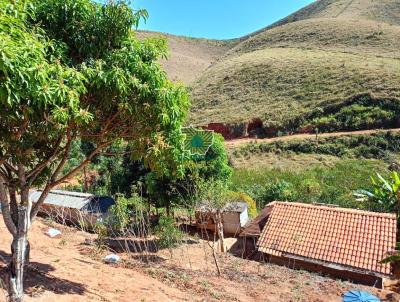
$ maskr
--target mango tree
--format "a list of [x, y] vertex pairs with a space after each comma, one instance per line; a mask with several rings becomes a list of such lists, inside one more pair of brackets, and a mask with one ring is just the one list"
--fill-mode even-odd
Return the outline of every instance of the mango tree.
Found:
[[[89, 164], [94, 157], [116, 142], [123, 140], [130, 142], [134, 157], [142, 158], [148, 167], [161, 172], [165, 170], [180, 172], [180, 164], [184, 159], [184, 150], [181, 129], [188, 107], [186, 90], [168, 81], [164, 72], [156, 61], [162, 56], [166, 56], [165, 41], [156, 39], [139, 41], [132, 30], [147, 13], [143, 11], [134, 11], [122, 1], [111, 1], [103, 5], [87, 0], [0, 0], [0, 197], [3, 220], [13, 239], [11, 247], [12, 256], [9, 266], [8, 288], [10, 301], [22, 301], [24, 268], [29, 260], [28, 232], [42, 204], [52, 188], [68, 180]], [[94, 146], [93, 150], [71, 169], [65, 171], [64, 167], [68, 160], [72, 145], [76, 140], [87, 141]], [[32, 204], [29, 198], [29, 189], [40, 186], [43, 192], [37, 203]]]

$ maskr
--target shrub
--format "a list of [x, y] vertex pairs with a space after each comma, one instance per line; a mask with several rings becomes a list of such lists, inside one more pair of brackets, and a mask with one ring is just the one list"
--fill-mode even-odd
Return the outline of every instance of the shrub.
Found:
[[171, 248], [175, 247], [181, 243], [183, 238], [183, 233], [176, 227], [174, 219], [170, 216], [162, 216], [160, 218], [158, 226], [156, 228], [156, 234], [159, 240], [158, 243], [159, 248]]
[[108, 234], [122, 233], [129, 228], [134, 226], [135, 223], [144, 219], [146, 206], [145, 202], [141, 196], [134, 194], [131, 198], [127, 198], [120, 196], [118, 198], [116, 204], [110, 207], [108, 216], [104, 223], [108, 230]]
[[230, 192], [229, 195], [233, 200], [238, 201], [244, 202], [247, 204], [248, 208], [248, 213], [250, 217], [254, 217], [257, 216], [258, 213], [256, 201], [250, 196], [247, 194], [243, 192]]
[[297, 196], [296, 197], [296, 192], [293, 185], [290, 183], [283, 180], [277, 180], [274, 182], [270, 183], [265, 186], [264, 196], [263, 197], [263, 201], [264, 205], [269, 203], [273, 201], [295, 201]]

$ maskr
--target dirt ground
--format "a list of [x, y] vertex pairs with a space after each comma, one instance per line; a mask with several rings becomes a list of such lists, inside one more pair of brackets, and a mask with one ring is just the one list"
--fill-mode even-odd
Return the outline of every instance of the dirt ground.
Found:
[[[26, 285], [26, 301], [43, 302], [115, 301], [123, 302], [138, 301], [148, 302], [153, 301], [228, 301], [307, 302], [339, 302], [343, 293], [350, 289], [359, 288], [367, 290], [377, 295], [384, 301], [399, 301], [400, 295], [390, 292], [339, 281], [302, 271], [297, 271], [275, 265], [240, 259], [229, 254], [217, 257], [223, 275], [218, 278], [210, 247], [206, 241], [195, 237], [188, 238], [185, 244], [172, 250], [163, 250], [156, 253], [119, 253], [123, 260], [117, 265], [108, 265], [102, 262], [103, 257], [111, 252], [86, 243], [94, 240], [94, 235], [78, 231], [71, 228], [54, 225], [63, 232], [61, 238], [49, 238], [44, 234], [52, 223], [38, 218], [30, 232], [31, 252], [31, 263], [28, 270]], [[5, 262], [8, 258], [10, 238], [0, 216], [0, 272], [4, 277]], [[5, 292], [0, 289], [0, 302], [6, 301]], [[228, 245], [232, 245], [235, 239], [227, 239]]]
[[[225, 146], [229, 149], [235, 148], [251, 143], [270, 143], [278, 141], [302, 140], [309, 139], [315, 139], [317, 135], [313, 134], [293, 134], [295, 135], [290, 135], [278, 137], [270, 138], [259, 139], [251, 138], [244, 138], [229, 140], [225, 141]], [[381, 132], [400, 132], [400, 129], [395, 128], [393, 129], [382, 129], [364, 130], [343, 132], [321, 133], [317, 136], [320, 138], [329, 137], [335, 137], [353, 135], [358, 135], [373, 134]]]

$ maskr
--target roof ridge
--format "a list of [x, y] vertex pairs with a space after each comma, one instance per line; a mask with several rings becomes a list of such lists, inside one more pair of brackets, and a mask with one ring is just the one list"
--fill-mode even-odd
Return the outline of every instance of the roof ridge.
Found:
[[328, 211], [347, 213], [355, 214], [359, 215], [374, 216], [384, 218], [396, 219], [396, 214], [394, 213], [389, 213], [375, 212], [364, 210], [348, 208], [346, 208], [335, 206], [330, 206], [327, 204], [310, 204], [298, 202], [291, 202], [273, 201], [274, 207], [278, 205], [286, 205], [302, 207], [307, 208], [315, 208], [322, 209]]

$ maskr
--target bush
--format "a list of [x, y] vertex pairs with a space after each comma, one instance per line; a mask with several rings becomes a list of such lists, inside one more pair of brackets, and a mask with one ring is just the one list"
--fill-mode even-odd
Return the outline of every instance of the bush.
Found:
[[[232, 187], [248, 194], [257, 202], [258, 209], [262, 209], [266, 203], [278, 198], [282, 200], [284, 198], [272, 193], [276, 193], [278, 187], [283, 187], [276, 184], [281, 182], [289, 184], [289, 189], [295, 190], [291, 198], [285, 198], [291, 201], [296, 201], [308, 203], [322, 203], [335, 204], [343, 207], [360, 208], [360, 203], [356, 201], [353, 195], [354, 191], [360, 188], [371, 190], [371, 185], [369, 178], [372, 171], [376, 171], [386, 176], [388, 172], [385, 163], [380, 160], [353, 160], [345, 159], [327, 166], [323, 165], [311, 165], [308, 167], [293, 167], [286, 169], [278, 169], [263, 167], [256, 169], [237, 169], [234, 174]], [[370, 210], [375, 210], [371, 206]]]
[[135, 224], [139, 223], [145, 218], [146, 204], [142, 197], [136, 194], [134, 194], [131, 198], [127, 198], [120, 196], [118, 198], [116, 204], [110, 207], [108, 215], [104, 223], [108, 230], [108, 233], [113, 235], [118, 234], [124, 233], [126, 230], [135, 226]]
[[390, 152], [400, 152], [400, 134], [396, 132], [381, 132], [376, 134], [366, 135], [358, 135], [334, 137], [322, 137], [317, 141], [313, 139], [286, 141], [281, 141], [269, 143], [264, 143], [252, 145], [248, 145], [241, 148], [235, 154], [237, 155], [270, 153], [295, 152], [299, 154], [322, 154], [340, 157], [357, 158], [369, 158], [382, 159], [387, 157]]
[[258, 213], [256, 201], [251, 197], [247, 194], [243, 192], [230, 192], [229, 195], [233, 200], [238, 201], [244, 202], [247, 204], [248, 208], [248, 213], [250, 217], [254, 217], [257, 216]]
[[263, 201], [264, 205], [269, 203], [273, 201], [295, 201], [296, 199], [296, 193], [293, 185], [290, 183], [283, 180], [277, 180], [277, 181], [270, 183], [265, 186], [264, 196], [263, 197]]
[[159, 240], [158, 244], [159, 248], [172, 248], [178, 246], [182, 241], [183, 237], [183, 233], [176, 227], [175, 222], [173, 218], [169, 216], [162, 216], [160, 218], [158, 226], [156, 228], [156, 234]]

